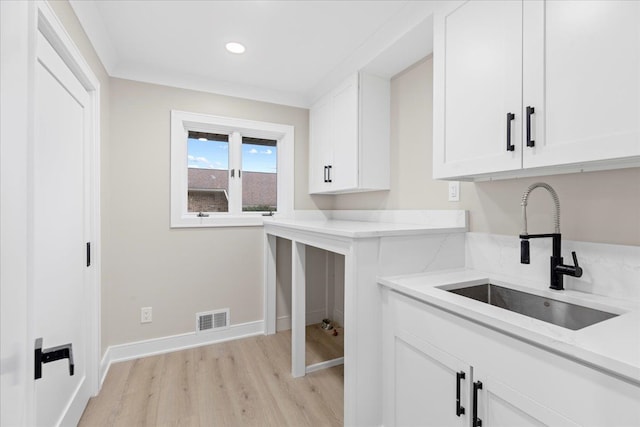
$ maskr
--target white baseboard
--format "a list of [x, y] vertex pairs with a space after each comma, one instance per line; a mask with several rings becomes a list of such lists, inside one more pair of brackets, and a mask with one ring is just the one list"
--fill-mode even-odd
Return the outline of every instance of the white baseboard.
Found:
[[264, 334], [264, 321], [257, 321], [235, 325], [230, 325], [227, 329], [196, 334], [195, 332], [176, 335], [129, 343], [109, 346], [101, 362], [100, 371], [100, 387], [101, 387], [112, 363], [134, 359], [197, 347], [222, 342], [258, 335]]

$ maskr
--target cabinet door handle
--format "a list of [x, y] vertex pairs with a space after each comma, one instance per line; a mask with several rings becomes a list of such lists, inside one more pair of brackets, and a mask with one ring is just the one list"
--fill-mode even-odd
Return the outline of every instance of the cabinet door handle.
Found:
[[331, 175], [332, 166], [330, 165], [327, 166], [328, 170], [328, 178], [327, 182], [331, 183], [332, 182]]
[[465, 372], [464, 371], [460, 371], [456, 373], [456, 414], [459, 418], [462, 414], [465, 414], [465, 408], [460, 404], [461, 402], [460, 396], [461, 394], [461, 380], [466, 378]]
[[535, 141], [531, 139], [531, 117], [535, 112], [535, 111], [534, 107], [528, 106], [526, 108], [526, 143], [527, 147], [534, 147], [535, 145]]
[[473, 383], [473, 400], [472, 419], [473, 417], [472, 424], [473, 427], [482, 427], [482, 420], [477, 416], [478, 404], [478, 390], [482, 390], [482, 382], [478, 381]]
[[323, 173], [324, 182], [327, 183], [328, 181], [327, 174], [328, 168], [329, 167], [325, 165], [324, 168], [324, 175]]
[[507, 133], [507, 148], [506, 146], [507, 151], [513, 151], [515, 150], [515, 146], [511, 143], [511, 123], [515, 118], [515, 114], [513, 113], [507, 113], [507, 127], [506, 125]]

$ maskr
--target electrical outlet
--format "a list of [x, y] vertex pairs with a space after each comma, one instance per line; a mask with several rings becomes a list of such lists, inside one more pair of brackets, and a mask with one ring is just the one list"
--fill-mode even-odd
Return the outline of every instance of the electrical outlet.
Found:
[[460, 185], [459, 181], [450, 181], [448, 184], [448, 201], [459, 201], [460, 199]]
[[140, 322], [143, 323], [148, 323], [152, 322], [152, 307], [142, 307], [141, 310], [141, 317]]

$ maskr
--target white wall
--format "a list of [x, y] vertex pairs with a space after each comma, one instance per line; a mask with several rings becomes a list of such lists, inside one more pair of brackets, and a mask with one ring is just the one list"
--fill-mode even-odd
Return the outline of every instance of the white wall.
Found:
[[[392, 80], [392, 110], [391, 191], [311, 198], [307, 194], [307, 156], [308, 110], [294, 108], [116, 79], [111, 80], [111, 133], [108, 148], [109, 165], [106, 172], [109, 189], [103, 213], [108, 220], [102, 232], [110, 236], [105, 251], [103, 285], [104, 293], [103, 346], [193, 331], [194, 312], [223, 307], [231, 307], [231, 321], [235, 324], [262, 319], [262, 228], [169, 230], [169, 110], [176, 109], [291, 124], [296, 127], [296, 178], [295, 205], [297, 209], [466, 209], [470, 210], [471, 230], [503, 234], [519, 233], [520, 196], [529, 183], [539, 179], [551, 183], [559, 193], [562, 205], [563, 231], [566, 239], [636, 245], [640, 244], [640, 169], [565, 175], [532, 179], [518, 179], [462, 185], [460, 203], [446, 202], [447, 184], [431, 180], [431, 115], [432, 62], [427, 58]], [[277, 317], [287, 317], [290, 312], [290, 260], [286, 255], [277, 257], [278, 274]], [[541, 230], [549, 223], [550, 202], [535, 192], [530, 201], [530, 231]], [[154, 306], [154, 323], [145, 325], [139, 323], [140, 306]], [[278, 238], [278, 250], [281, 255], [290, 253], [290, 244]], [[334, 260], [334, 275], [341, 278], [343, 266]], [[307, 310], [313, 310], [320, 299], [310, 296]], [[323, 258], [312, 250], [310, 257]]]
[[[432, 180], [432, 108], [433, 62], [431, 58], [426, 58], [393, 78], [391, 85], [391, 190], [387, 192], [348, 194], [335, 196], [334, 209], [464, 209], [469, 211], [470, 230], [498, 234], [515, 235], [520, 233], [520, 201], [522, 193], [533, 182], [543, 181], [553, 186], [559, 195], [561, 206], [561, 229], [564, 238], [571, 240], [628, 245], [640, 245], [640, 168], [506, 180], [478, 183], [461, 183], [460, 202], [447, 202], [447, 183]], [[552, 225], [552, 199], [541, 191], [532, 192], [528, 206], [529, 232], [546, 232]]]
[[[292, 125], [295, 129], [295, 205], [297, 209], [317, 209], [327, 198], [311, 199], [307, 194], [307, 166], [308, 110], [218, 95], [118, 79], [111, 79], [111, 138], [109, 142], [110, 165], [107, 178], [110, 184], [109, 204], [105, 207], [110, 221], [102, 232], [110, 235], [109, 245], [105, 247], [105, 300], [103, 305], [107, 315], [103, 323], [104, 345], [111, 345], [194, 331], [195, 312], [230, 307], [231, 325], [263, 320], [263, 232], [261, 227], [169, 229], [170, 180], [170, 113], [171, 109]], [[153, 306], [153, 323], [139, 324], [140, 307]]]
[[[559, 193], [562, 206], [562, 226], [565, 237], [573, 240], [640, 245], [640, 169], [584, 173], [531, 179], [516, 179], [475, 184], [462, 183], [460, 203], [446, 202], [447, 184], [431, 180], [432, 86], [432, 60], [428, 57], [392, 79], [391, 114], [391, 191], [333, 196], [308, 196], [308, 110], [110, 78], [106, 74], [67, 1], [55, 1], [51, 4], [101, 82], [102, 116], [102, 234], [103, 238], [102, 311], [102, 347], [192, 331], [195, 312], [220, 307], [230, 307], [232, 324], [262, 319], [262, 228], [169, 230], [169, 110], [175, 109], [290, 124], [296, 127], [295, 158], [295, 209], [469, 209], [471, 230], [503, 234], [519, 233], [520, 196], [529, 183], [540, 180], [550, 183]], [[549, 223], [550, 204], [542, 194], [533, 193], [530, 204], [530, 231], [543, 230]], [[141, 306], [153, 306], [154, 323], [142, 325], [138, 321]], [[290, 295], [282, 291], [278, 295], [279, 307], [290, 306]], [[286, 290], [290, 279], [284, 274], [277, 286]], [[286, 310], [278, 308], [278, 316], [287, 315]], [[286, 265], [286, 259], [278, 259], [278, 265]]]

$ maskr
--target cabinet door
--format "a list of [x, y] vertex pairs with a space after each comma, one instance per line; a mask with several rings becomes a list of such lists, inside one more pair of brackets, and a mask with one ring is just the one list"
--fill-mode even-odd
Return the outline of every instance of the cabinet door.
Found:
[[[454, 357], [407, 333], [397, 332], [395, 336], [393, 356], [394, 380], [392, 386], [395, 392], [391, 398], [395, 400], [393, 407], [395, 414], [390, 414], [391, 422], [396, 426], [468, 426], [470, 407], [468, 401], [471, 379], [471, 372], [469, 366]], [[460, 404], [464, 409], [464, 414], [457, 415], [456, 393], [458, 372], [463, 372], [466, 379], [460, 379]]]
[[310, 130], [309, 153], [309, 193], [321, 193], [330, 190], [330, 183], [325, 182], [328, 173], [326, 167], [330, 165], [332, 153], [331, 121], [332, 117], [331, 106], [331, 97], [327, 96], [318, 101], [310, 110]]
[[562, 426], [577, 426], [579, 425], [558, 413], [542, 405], [518, 391], [505, 385], [493, 377], [474, 367], [474, 381], [479, 381], [483, 386], [477, 393], [478, 417], [481, 421], [481, 425], [489, 427]]
[[[434, 25], [434, 178], [442, 178], [511, 170], [521, 168], [521, 143], [522, 31], [522, 1], [469, 1], [456, 8], [435, 15]], [[507, 149], [507, 126], [511, 129], [509, 136], [513, 147], [512, 151]], [[514, 115], [508, 126], [507, 113]]]
[[[523, 95], [524, 107], [531, 106], [535, 109], [532, 119], [531, 139], [535, 141], [535, 147], [524, 147], [523, 164], [525, 168], [621, 158], [640, 155], [640, 1], [567, 1], [525, 2], [524, 17], [524, 78]], [[526, 125], [523, 130], [526, 138]]]
[[333, 155], [331, 171], [332, 191], [337, 191], [358, 188], [359, 160], [358, 156], [359, 132], [359, 111], [358, 106], [359, 82], [358, 75], [355, 74], [336, 89], [332, 94], [332, 133]]

